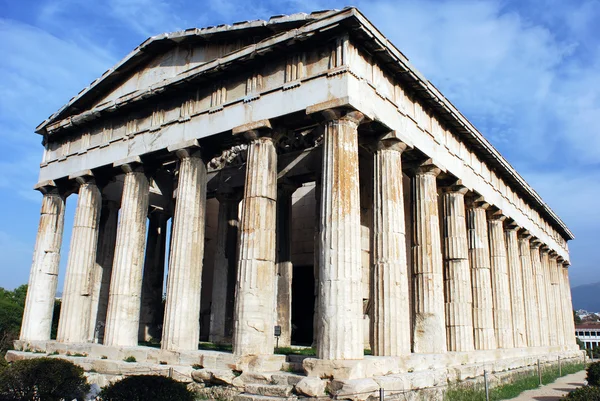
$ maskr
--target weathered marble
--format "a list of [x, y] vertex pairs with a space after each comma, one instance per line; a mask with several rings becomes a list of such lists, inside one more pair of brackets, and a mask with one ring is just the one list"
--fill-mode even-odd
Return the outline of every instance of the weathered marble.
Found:
[[233, 313], [236, 273], [236, 251], [239, 221], [238, 215], [240, 196], [232, 191], [219, 191], [216, 196], [219, 202], [216, 252], [214, 263], [209, 341], [216, 343], [230, 342], [233, 328]]
[[50, 339], [55, 296], [58, 280], [60, 253], [64, 224], [65, 200], [58, 188], [49, 186], [39, 188], [43, 194], [38, 231], [34, 251], [23, 318], [19, 339], [29, 341], [42, 341]]
[[548, 323], [548, 316], [546, 296], [544, 277], [542, 269], [540, 249], [541, 243], [538, 241], [532, 241], [530, 247], [531, 253], [532, 269], [534, 276], [537, 300], [537, 304], [539, 337], [539, 345], [544, 346], [549, 345], [549, 335], [548, 333], [551, 329]]
[[274, 350], [275, 297], [276, 217], [277, 185], [277, 157], [273, 139], [267, 136], [260, 136], [255, 130], [245, 133], [250, 140], [246, 165], [246, 175], [242, 205], [242, 217], [240, 223], [239, 247], [235, 306], [234, 311], [233, 350], [234, 355], [245, 355], [252, 354], [259, 355], [272, 354]]
[[459, 185], [455, 185], [444, 189], [443, 198], [443, 213], [444, 265], [445, 269], [444, 282], [446, 330], [448, 351], [470, 351], [474, 350], [471, 277], [466, 222], [465, 201], [466, 187]]
[[200, 313], [201, 282], [203, 261], [206, 199], [206, 165], [198, 150], [191, 148], [189, 149], [174, 149], [179, 159], [177, 194], [173, 218], [169, 265], [168, 268], [167, 291], [161, 345], [161, 349], [173, 351], [197, 350], [200, 333], [199, 317]]
[[537, 292], [535, 282], [535, 278], [532, 266], [530, 243], [531, 236], [527, 233], [523, 233], [519, 235], [519, 254], [521, 262], [523, 285], [523, 294], [525, 309], [525, 324], [527, 343], [528, 347], [535, 347], [540, 346], [539, 319]]
[[69, 343], [79, 343], [91, 341], [89, 325], [91, 324], [91, 303], [93, 291], [93, 275], [95, 269], [101, 207], [101, 192], [92, 177], [78, 177], [79, 191], [71, 238], [70, 250], [67, 264], [57, 336], [57, 341]]
[[374, 152], [374, 162], [373, 175], [374, 179], [373, 226], [372, 240], [373, 246], [373, 295], [373, 306], [372, 321], [373, 331], [371, 348], [374, 356], [398, 356], [410, 354], [410, 337], [409, 268], [407, 263], [402, 173], [402, 152], [406, 149], [406, 145], [398, 141], [384, 138], [377, 143]]
[[473, 321], [475, 349], [482, 350], [495, 349], [497, 346], [494, 327], [492, 288], [490, 266], [491, 266], [486, 211], [489, 205], [480, 201], [469, 202], [467, 210], [467, 223], [469, 242], [469, 257], [471, 268], [471, 277], [473, 293]]
[[503, 224], [506, 217], [498, 212], [492, 212], [489, 217], [488, 222], [488, 229], [490, 249], [490, 255], [492, 287], [493, 313], [495, 333], [498, 348], [512, 348], [514, 345], [513, 326], [510, 291], [507, 252]]
[[361, 238], [358, 151], [358, 125], [363, 117], [360, 113], [352, 112], [343, 116], [337, 111], [331, 111], [325, 116], [329, 119], [325, 124], [322, 151], [319, 248], [318, 325], [317, 357], [326, 360], [351, 359], [363, 359], [363, 310], [361, 290], [362, 269], [361, 262]]
[[440, 238], [439, 216], [436, 178], [441, 170], [432, 164], [424, 164], [416, 169], [412, 181], [413, 211], [413, 234], [412, 238], [413, 262], [413, 353], [441, 353], [447, 351], [446, 338], [446, 329], [444, 308], [443, 265]]
[[522, 269], [519, 246], [518, 235], [519, 228], [513, 225], [508, 225], [504, 230], [507, 255], [507, 262], [509, 278], [510, 298], [513, 333], [513, 343], [516, 348], [527, 347], [527, 339], [525, 319], [525, 310]]
[[104, 338], [104, 344], [111, 346], [136, 346], [138, 342], [140, 303], [146, 234], [146, 224], [148, 209], [149, 179], [140, 166], [126, 164], [122, 166], [125, 174], [121, 204], [121, 211], [119, 220], [109, 296], [109, 300]]

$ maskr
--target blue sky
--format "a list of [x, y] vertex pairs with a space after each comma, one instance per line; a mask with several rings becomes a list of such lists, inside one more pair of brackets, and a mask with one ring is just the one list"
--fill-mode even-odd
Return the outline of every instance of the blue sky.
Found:
[[[577, 238], [571, 244], [571, 283], [577, 285], [599, 281], [600, 206], [600, 131], [600, 0], [483, 1], [383, 0], [359, 1], [353, 3], [462, 111], [517, 169], [569, 226]], [[35, 127], [149, 36], [169, 31], [254, 19], [266, 19], [272, 15], [345, 7], [349, 4], [338, 1], [302, 0], [247, 1], [75, 0], [0, 0], [0, 172], [0, 287], [12, 288], [27, 282], [39, 216], [41, 195], [32, 190], [42, 156], [41, 137], [34, 133]], [[68, 200], [61, 277], [65, 269], [75, 197]]]

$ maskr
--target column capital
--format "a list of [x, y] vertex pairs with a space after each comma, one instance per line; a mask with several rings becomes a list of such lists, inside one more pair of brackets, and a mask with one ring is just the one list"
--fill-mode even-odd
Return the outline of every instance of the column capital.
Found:
[[441, 173], [441, 169], [435, 165], [431, 159], [429, 159], [425, 161], [414, 167], [413, 171], [415, 175], [432, 175], [436, 177]]
[[533, 237], [530, 242], [530, 245], [531, 249], [538, 249], [540, 248], [542, 244], [540, 240], [537, 238]]
[[197, 139], [192, 139], [194, 140], [190, 140], [178, 143], [174, 145], [168, 146], [167, 150], [173, 153], [180, 159], [188, 157], [201, 157], [201, 151], [199, 143]]
[[266, 119], [262, 120], [256, 121], [239, 126], [232, 129], [232, 134], [235, 136], [239, 135], [243, 135], [245, 139], [249, 141], [253, 141], [261, 137], [270, 135], [272, 131], [272, 126], [270, 120]]
[[454, 193], [459, 194], [464, 196], [468, 193], [469, 189], [463, 185], [462, 184], [461, 180], [457, 180], [456, 182], [450, 185], [443, 187], [442, 188], [442, 192], [445, 193]]
[[528, 230], [522, 229], [518, 232], [518, 236], [519, 240], [525, 241], [529, 242], [529, 241], [532, 237]]
[[47, 181], [42, 181], [38, 183], [34, 186], [34, 190], [40, 191], [43, 195], [59, 195], [64, 198], [65, 191], [63, 187], [59, 185], [58, 186], [54, 180], [45, 180]]
[[493, 207], [492, 207], [488, 209], [487, 214], [488, 220], [492, 221], [496, 221], [503, 222], [507, 220], [507, 218], [500, 209]]
[[321, 114], [325, 122], [337, 120], [343, 120], [351, 122], [358, 126], [365, 118], [364, 114], [356, 110], [355, 110], [342, 107], [338, 108], [331, 108], [319, 111]]
[[466, 204], [467, 208], [476, 209], [482, 209], [487, 210], [491, 205], [487, 202], [485, 201], [484, 197], [480, 195], [475, 193], [470, 193], [466, 198]]
[[119, 160], [113, 163], [113, 167], [122, 169], [121, 170], [125, 173], [141, 172], [146, 173], [146, 169], [142, 162], [140, 156], [133, 156], [123, 159]]
[[550, 249], [546, 244], [542, 244], [540, 248], [540, 251], [544, 254], [549, 254], [550, 250]]
[[373, 142], [370, 147], [371, 147], [373, 152], [381, 150], [388, 150], [397, 151], [403, 153], [409, 146], [396, 137], [394, 131], [391, 131], [383, 135], [382, 135]]

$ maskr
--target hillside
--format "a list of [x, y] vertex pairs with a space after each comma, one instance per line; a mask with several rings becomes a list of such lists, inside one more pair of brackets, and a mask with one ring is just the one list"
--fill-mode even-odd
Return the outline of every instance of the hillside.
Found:
[[600, 282], [589, 284], [579, 286], [572, 288], [572, 294], [573, 306], [575, 310], [582, 309], [592, 312], [600, 312]]

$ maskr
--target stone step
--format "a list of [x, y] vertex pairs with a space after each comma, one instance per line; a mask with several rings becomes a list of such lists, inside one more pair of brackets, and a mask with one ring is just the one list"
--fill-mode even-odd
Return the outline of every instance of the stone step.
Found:
[[300, 362], [284, 362], [282, 366], [282, 370], [284, 371], [291, 372], [302, 373], [304, 372], [302, 363]]
[[305, 377], [303, 374], [297, 374], [289, 372], [282, 372], [278, 373], [274, 373], [271, 379], [273, 384], [284, 385], [290, 385], [294, 386], [301, 380]]
[[284, 397], [268, 396], [243, 393], [238, 395], [234, 396], [234, 401], [295, 401], [299, 399], [296, 396]]
[[291, 385], [282, 385], [250, 384], [246, 384], [244, 387], [246, 393], [265, 396], [282, 397], [288, 397], [292, 394], [293, 386]]

